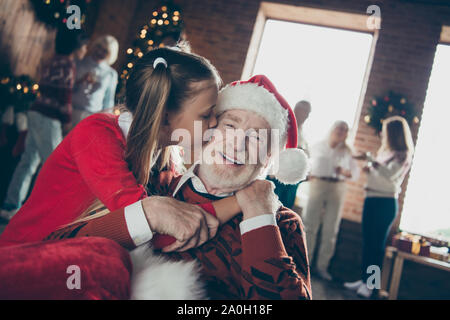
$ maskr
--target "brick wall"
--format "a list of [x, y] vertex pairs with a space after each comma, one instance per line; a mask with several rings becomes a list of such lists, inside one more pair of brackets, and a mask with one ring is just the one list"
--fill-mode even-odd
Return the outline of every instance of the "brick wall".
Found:
[[[402, 0], [377, 1], [371, 0], [346, 0], [282, 1], [276, 0], [270, 2], [364, 14], [369, 5], [376, 4], [381, 7], [382, 26], [376, 46], [371, 71], [369, 76], [361, 113], [357, 124], [354, 145], [356, 149], [374, 152], [379, 148], [379, 140], [374, 134], [373, 130], [365, 124], [363, 118], [373, 96], [383, 94], [391, 89], [406, 95], [421, 114], [436, 47], [439, 40], [442, 24], [450, 25], [450, 7], [430, 4], [426, 1]], [[213, 0], [180, 0], [174, 1], [182, 7], [188, 39], [192, 45], [193, 51], [209, 58], [218, 69], [226, 83], [240, 78], [241, 76], [255, 21], [260, 5], [261, 0], [229, 0], [225, 1]], [[118, 37], [122, 46], [118, 65], [122, 65], [126, 48], [130, 45], [138, 30], [149, 18], [153, 8], [161, 2], [156, 1], [130, 0], [109, 0], [101, 2], [98, 21], [96, 27], [96, 33], [100, 34], [105, 32], [112, 33]], [[345, 218], [356, 221], [360, 220], [363, 197], [364, 174], [359, 182], [349, 183], [343, 214]], [[417, 126], [413, 128], [414, 140], [417, 134]]]
[[34, 14], [33, 8], [28, 0], [4, 0], [0, 2], [0, 71], [6, 73], [11, 72], [16, 75], [27, 74], [36, 79], [39, 64], [42, 58], [49, 58], [52, 51], [55, 34], [55, 32], [47, 29], [43, 23], [36, 21]]
[[[17, 76], [24, 74], [28, 75], [35, 79], [39, 79], [39, 67], [43, 61], [51, 58], [54, 53], [54, 43], [56, 30], [48, 27], [36, 18], [33, 6], [29, 0], [2, 0], [0, 3], [0, 72], [5, 74], [10, 72]], [[88, 34], [92, 33], [92, 28], [95, 24], [97, 12], [97, 6], [90, 6], [87, 15], [90, 19], [84, 26]]]

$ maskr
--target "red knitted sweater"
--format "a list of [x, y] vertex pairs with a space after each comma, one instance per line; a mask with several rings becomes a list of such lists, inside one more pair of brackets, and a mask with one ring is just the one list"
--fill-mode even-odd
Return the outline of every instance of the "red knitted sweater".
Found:
[[95, 114], [79, 123], [58, 146], [46, 161], [41, 169], [30, 197], [9, 223], [0, 238], [0, 246], [11, 245], [41, 240], [46, 236], [61, 226], [72, 222], [98, 198], [109, 210], [113, 211], [131, 204], [147, 196], [144, 186], [138, 184], [124, 157], [126, 141], [118, 124], [118, 117], [110, 114]]
[[[248, 232], [241, 236], [239, 226], [242, 219], [242, 213], [219, 228], [218, 235], [201, 246], [182, 253], [176, 253], [164, 254], [174, 260], [188, 260], [197, 259], [202, 265], [202, 278], [207, 284], [208, 294], [211, 299], [311, 299], [310, 276], [303, 225], [299, 216], [291, 210], [283, 207], [277, 213], [277, 226], [266, 226]], [[50, 235], [47, 239], [52, 240], [83, 236], [103, 236], [117, 241], [126, 248], [135, 248], [129, 236], [124, 219], [124, 210], [120, 209], [105, 216], [86, 222], [79, 223], [60, 230]], [[196, 193], [190, 184], [185, 184], [174, 198], [194, 204], [204, 204], [216, 199], [208, 195]], [[160, 176], [160, 180], [168, 183], [152, 184], [160, 195], [172, 195], [180, 177], [174, 178], [169, 172], [163, 172]], [[153, 241], [159, 249], [168, 239], [155, 236]], [[110, 225], [106, 231], [104, 225]]]

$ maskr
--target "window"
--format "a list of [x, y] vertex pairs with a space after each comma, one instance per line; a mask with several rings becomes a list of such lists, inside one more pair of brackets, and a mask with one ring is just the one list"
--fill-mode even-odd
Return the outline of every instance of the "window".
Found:
[[275, 20], [270, 19], [266, 21], [254, 67], [253, 74], [266, 74], [293, 108], [299, 100], [309, 100], [312, 105], [312, 112], [304, 127], [306, 139], [312, 144], [324, 138], [328, 131], [336, 120], [345, 120], [352, 128], [358, 108], [358, 104], [371, 51], [373, 35], [368, 33]]
[[450, 157], [449, 141], [450, 135], [450, 92], [448, 88], [450, 81], [450, 45], [439, 44], [437, 48], [423, 112], [422, 121], [416, 146], [414, 161], [412, 166], [404, 203], [400, 225], [400, 230], [450, 241], [450, 203], [448, 199], [449, 194], [450, 170], [448, 165]]

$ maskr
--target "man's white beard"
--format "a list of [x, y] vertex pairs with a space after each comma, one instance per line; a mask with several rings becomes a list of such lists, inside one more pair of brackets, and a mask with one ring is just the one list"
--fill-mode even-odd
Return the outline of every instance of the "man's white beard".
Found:
[[198, 167], [198, 175], [199, 177], [208, 189], [217, 190], [223, 192], [235, 192], [245, 187], [261, 176], [263, 170], [261, 165], [244, 165], [240, 168], [227, 168], [227, 166], [223, 164], [200, 164]]

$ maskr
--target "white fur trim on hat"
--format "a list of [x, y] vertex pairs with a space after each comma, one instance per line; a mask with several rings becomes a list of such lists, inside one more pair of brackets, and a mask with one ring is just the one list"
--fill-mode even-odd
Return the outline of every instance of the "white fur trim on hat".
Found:
[[262, 117], [268, 122], [272, 129], [280, 129], [280, 139], [285, 142], [288, 126], [288, 111], [282, 107], [275, 96], [265, 88], [255, 83], [239, 83], [235, 85], [228, 85], [219, 92], [216, 108], [217, 113], [221, 113], [227, 110], [237, 109], [253, 111]]
[[[306, 154], [303, 150], [296, 148], [291, 148], [283, 150], [274, 161], [278, 161], [271, 167], [276, 171], [272, 173], [277, 180], [285, 184], [296, 184], [305, 179], [309, 171], [309, 162], [308, 158]], [[278, 167], [278, 170], [275, 169]]]

